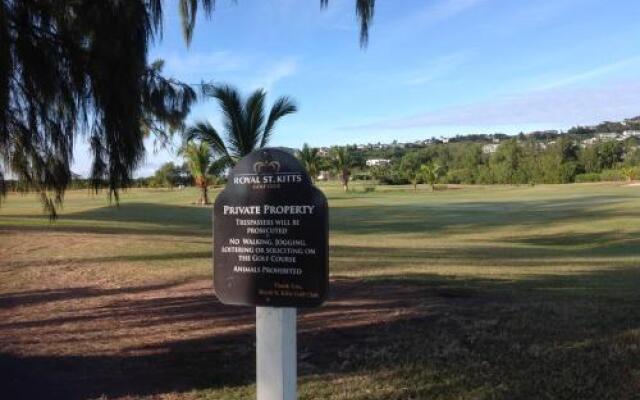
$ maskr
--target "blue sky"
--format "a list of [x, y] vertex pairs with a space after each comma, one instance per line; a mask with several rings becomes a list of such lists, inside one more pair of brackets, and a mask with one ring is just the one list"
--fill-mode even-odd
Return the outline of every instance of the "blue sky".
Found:
[[[175, 1], [165, 0], [164, 36], [150, 51], [150, 59], [164, 58], [166, 74], [189, 83], [208, 81], [235, 84], [245, 93], [262, 86], [268, 90], [270, 99], [288, 94], [297, 100], [301, 111], [282, 120], [270, 145], [300, 147], [306, 142], [313, 146], [374, 142], [406, 141], [464, 133], [517, 132], [538, 129], [561, 128], [640, 115], [640, 0], [378, 0], [368, 48], [361, 51], [358, 41], [358, 25], [354, 11], [354, 0], [331, 0], [329, 8], [321, 11], [317, 0], [219, 0], [212, 19], [199, 18], [190, 48], [183, 41]], [[170, 150], [155, 151], [148, 142], [148, 157], [137, 175], [148, 175], [165, 161], [180, 159]], [[219, 125], [218, 105], [210, 101], [196, 105], [189, 120], [207, 119]], [[86, 174], [90, 161], [80, 145], [73, 170]]]

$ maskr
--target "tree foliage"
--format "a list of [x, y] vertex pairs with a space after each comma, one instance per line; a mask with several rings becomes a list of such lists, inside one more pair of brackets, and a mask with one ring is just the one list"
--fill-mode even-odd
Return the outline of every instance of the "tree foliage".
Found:
[[161, 64], [146, 65], [148, 44], [161, 32], [161, 0], [135, 1], [76, 1], [68, 0], [50, 1], [26, 0], [0, 2], [0, 155], [9, 169], [23, 182], [26, 189], [39, 191], [46, 210], [54, 217], [57, 204], [61, 203], [65, 189], [71, 180], [70, 166], [75, 142], [79, 134], [85, 135], [90, 145], [93, 160], [91, 175], [93, 188], [108, 187], [110, 196], [118, 197], [118, 189], [130, 183], [132, 174], [144, 157], [143, 139], [145, 132], [177, 129], [195, 99], [195, 92], [187, 86], [160, 76]]
[[185, 164], [177, 167], [173, 162], [167, 162], [160, 166], [155, 172], [153, 176], [149, 178], [148, 185], [152, 187], [162, 187], [173, 188], [180, 185], [190, 185], [193, 179], [189, 171], [189, 167]]
[[[8, 0], [0, 2], [0, 161], [21, 181], [20, 188], [39, 192], [44, 206], [53, 218], [71, 178], [70, 165], [77, 136], [84, 135], [89, 142], [92, 155], [91, 181], [93, 188], [108, 187], [110, 198], [118, 199], [118, 189], [130, 185], [132, 173], [140, 164], [144, 156], [143, 137], [155, 133], [162, 140], [166, 140], [165, 135], [180, 126], [196, 98], [195, 92], [189, 86], [161, 76], [162, 63], [147, 64], [147, 55], [150, 42], [162, 36], [162, 0]], [[186, 43], [191, 42], [198, 10], [202, 10], [208, 16], [213, 12], [215, 0], [179, 0], [178, 4]], [[360, 41], [365, 47], [373, 16], [374, 0], [356, 0], [356, 13], [361, 24]], [[5, 169], [0, 169], [0, 202], [6, 192]], [[268, 141], [271, 127], [267, 126], [262, 145]], [[326, 7], [329, 0], [321, 0], [321, 6]]]
[[320, 170], [320, 164], [321, 160], [318, 149], [309, 147], [306, 143], [303, 146], [302, 150], [298, 153], [298, 157], [314, 184]]
[[201, 195], [199, 203], [204, 205], [209, 204], [208, 189], [209, 182], [208, 177], [208, 171], [211, 164], [211, 159], [212, 153], [209, 145], [205, 142], [191, 142], [184, 145], [180, 152], [185, 158], [186, 162], [193, 177], [195, 185], [201, 189]]
[[348, 191], [348, 186], [351, 175], [352, 169], [354, 167], [355, 163], [354, 159], [350, 150], [348, 147], [338, 147], [333, 149], [332, 155], [334, 168], [338, 174], [342, 183], [345, 192]]
[[438, 181], [442, 173], [442, 167], [436, 163], [428, 163], [430, 164], [425, 164], [421, 166], [419, 170], [424, 182], [430, 185], [433, 192], [435, 189], [435, 185]]
[[[422, 174], [416, 174], [416, 166], [435, 163], [441, 167], [441, 179], [449, 183], [480, 184], [505, 184], [568, 183], [578, 181], [585, 181], [623, 179], [625, 175], [625, 167], [631, 167], [635, 173], [640, 166], [640, 149], [634, 139], [597, 141], [592, 144], [579, 146], [575, 140], [566, 135], [561, 135], [555, 140], [547, 143], [529, 139], [521, 140], [514, 138], [502, 141], [494, 153], [483, 153], [481, 144], [470, 142], [460, 142], [433, 145], [418, 149], [405, 149], [403, 156], [392, 158], [391, 165], [371, 168], [371, 175], [381, 183], [392, 184], [401, 184], [425, 182]], [[370, 154], [360, 153], [366, 158], [376, 158], [380, 155], [375, 151]]]
[[208, 143], [216, 157], [220, 158], [229, 166], [233, 166], [239, 159], [255, 150], [266, 146], [274, 132], [276, 122], [283, 117], [297, 111], [297, 106], [291, 98], [285, 96], [276, 99], [268, 114], [265, 114], [265, 102], [266, 92], [261, 89], [256, 90], [248, 98], [243, 99], [238, 90], [232, 86], [224, 85], [219, 86], [205, 85], [202, 90], [205, 96], [214, 98], [218, 101], [223, 117], [223, 130], [220, 132], [207, 121], [199, 121], [185, 130], [185, 138], [187, 142], [196, 140]]

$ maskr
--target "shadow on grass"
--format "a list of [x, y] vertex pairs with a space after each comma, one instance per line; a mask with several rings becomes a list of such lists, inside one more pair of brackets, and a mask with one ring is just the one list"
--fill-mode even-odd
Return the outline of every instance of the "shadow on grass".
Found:
[[[158, 261], [181, 260], [204, 259], [211, 259], [212, 255], [212, 251], [193, 251], [189, 252], [155, 253], [129, 255], [107, 256], [89, 257], [85, 256], [77, 258], [62, 258], [20, 261], [9, 261], [10, 269], [17, 269], [25, 267], [37, 267], [52, 266], [74, 264], [85, 264], [98, 263], [103, 264], [117, 262], [121, 263], [128, 262], [149, 262]], [[7, 270], [7, 268], [2, 269]]]
[[153, 290], [167, 289], [175, 285], [173, 284], [159, 284], [156, 285], [108, 289], [102, 289], [91, 287], [76, 287], [72, 289], [49, 289], [25, 291], [10, 293], [0, 293], [0, 308], [9, 308], [18, 306], [33, 305], [40, 303], [54, 302], [74, 299], [75, 300], [85, 298], [100, 296], [109, 296], [127, 293], [138, 293]]
[[[506, 399], [561, 398], [597, 398], [633, 399], [640, 387], [640, 339], [636, 333], [640, 326], [640, 268], [625, 269], [562, 277], [537, 277], [515, 282], [419, 274], [403, 277], [393, 275], [364, 280], [350, 279], [333, 280], [329, 304], [321, 308], [301, 311], [299, 330], [300, 375], [306, 380], [318, 380], [331, 387], [336, 376], [365, 375], [387, 388], [378, 394], [375, 387], [341, 387], [335, 390], [353, 392], [353, 399], [368, 391], [367, 399], [476, 397]], [[177, 287], [126, 288], [115, 291], [88, 288], [6, 294], [2, 299], [20, 306], [44, 305], [46, 312], [35, 310], [29, 319], [2, 324], [2, 347], [15, 349], [0, 356], [1, 393], [8, 398], [82, 399], [100, 397], [141, 396], [246, 385], [254, 382], [254, 309], [224, 306], [217, 302], [209, 289], [187, 292]], [[51, 320], [50, 313], [73, 298], [92, 308], [74, 320]], [[26, 334], [49, 345], [44, 355], [21, 355], [20, 345]], [[94, 355], [64, 355], [59, 353], [70, 347], [77, 354], [96, 345], [108, 346]], [[602, 298], [580, 289], [591, 282], [609, 295]], [[97, 333], [102, 343], [91, 343]]]
[[374, 268], [378, 270], [388, 270], [390, 274], [396, 269], [404, 267], [420, 267], [431, 266], [435, 267], [460, 266], [515, 267], [596, 267], [601, 264], [610, 267], [637, 266], [640, 258], [640, 234], [636, 232], [608, 232], [595, 235], [578, 235], [574, 237], [571, 233], [545, 236], [517, 237], [512, 239], [513, 244], [487, 245], [456, 247], [397, 247], [351, 246], [335, 245], [330, 247], [330, 254], [334, 273], [347, 272], [357, 273], [359, 266], [367, 270]]
[[[594, 196], [551, 200], [467, 202], [459, 202], [444, 204], [426, 198], [422, 204], [408, 197], [411, 203], [404, 204], [346, 207], [331, 207], [330, 214], [332, 231], [350, 234], [381, 234], [396, 233], [400, 234], [454, 232], [513, 226], [538, 226], [573, 221], [584, 221], [585, 219], [619, 217], [640, 218], [640, 209], [614, 209], [610, 207], [630, 200], [626, 196]], [[211, 233], [211, 209], [207, 207], [183, 206], [153, 203], [131, 202], [116, 206], [103, 207], [75, 213], [61, 214], [59, 222], [50, 224], [43, 215], [22, 215], [4, 216], [3, 229], [9, 229], [50, 232], [54, 231], [84, 233], [127, 234], [193, 236], [202, 236]], [[43, 221], [38, 225], [20, 224], [22, 219]], [[363, 197], [375, 198], [374, 194]]]
[[426, 202], [422, 204], [383, 205], [333, 208], [331, 212], [331, 229], [336, 232], [352, 234], [426, 233], [479, 231], [489, 228], [515, 226], [520, 227], [550, 225], [565, 222], [617, 217], [640, 218], [640, 209], [614, 209], [609, 207], [630, 200], [620, 196], [592, 196], [571, 199], [499, 201], [483, 202], [459, 202], [448, 204]]
[[[57, 231], [82, 233], [137, 234], [194, 235], [200, 236], [211, 232], [212, 220], [212, 211], [211, 207], [181, 206], [153, 203], [133, 203], [123, 203], [118, 206], [107, 206], [74, 213], [61, 213], [57, 221], [51, 223], [46, 216], [36, 214], [3, 216], [7, 223], [3, 223], [3, 227], [8, 228], [41, 231]], [[19, 223], [21, 219], [41, 221], [43, 226], [23, 225]], [[98, 222], [99, 225], [87, 225], [91, 222]], [[101, 226], [99, 223], [105, 223], [110, 224]], [[113, 225], [119, 223], [123, 224], [121, 226]], [[71, 225], [76, 221], [78, 225]]]

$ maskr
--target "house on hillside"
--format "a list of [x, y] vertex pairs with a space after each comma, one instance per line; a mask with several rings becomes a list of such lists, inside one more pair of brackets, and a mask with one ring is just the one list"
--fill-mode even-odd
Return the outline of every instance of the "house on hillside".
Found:
[[618, 133], [612, 132], [597, 132], [594, 136], [601, 140], [614, 140], [618, 138]]
[[328, 181], [331, 177], [331, 175], [329, 171], [320, 171], [317, 177], [316, 178], [317, 181]]
[[366, 161], [366, 166], [370, 167], [377, 166], [383, 166], [391, 164], [389, 159], [369, 159], [367, 160]]
[[486, 144], [482, 146], [482, 152], [486, 154], [491, 154], [496, 152], [499, 146], [499, 144], [493, 143], [491, 144]]

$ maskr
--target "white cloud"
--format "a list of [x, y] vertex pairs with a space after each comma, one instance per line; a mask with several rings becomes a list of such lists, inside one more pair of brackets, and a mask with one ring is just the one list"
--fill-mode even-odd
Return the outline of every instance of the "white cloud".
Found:
[[580, 73], [570, 75], [570, 76], [552, 81], [539, 86], [536, 88], [539, 90], [549, 89], [558, 87], [571, 85], [576, 83], [593, 80], [630, 67], [636, 68], [640, 67], [640, 56], [634, 56], [628, 58], [594, 68], [588, 70]]
[[606, 85], [605, 86], [584, 88], [557, 88], [534, 91], [495, 98], [491, 100], [426, 112], [418, 115], [343, 128], [350, 130], [388, 130], [451, 126], [473, 126], [478, 127], [504, 125], [520, 125], [541, 124], [559, 126], [568, 126], [582, 124], [591, 124], [607, 120], [619, 120], [640, 114], [640, 81]]
[[263, 70], [257, 77], [249, 79], [249, 81], [253, 88], [258, 87], [262, 87], [268, 92], [272, 90], [276, 83], [288, 77], [295, 75], [298, 70], [298, 62], [296, 58], [292, 57], [287, 57], [270, 65]]
[[435, 3], [429, 1], [429, 5], [416, 12], [409, 15], [394, 22], [391, 27], [384, 28], [388, 32], [393, 32], [393, 35], [399, 35], [403, 36], [432, 26], [455, 17], [463, 13], [480, 5], [489, 0], [445, 0]]
[[242, 56], [226, 51], [214, 51], [210, 52], [189, 52], [185, 54], [172, 53], [158, 56], [165, 60], [165, 71], [168, 75], [177, 76], [183, 79], [202, 79], [206, 80], [215, 77], [217, 74], [242, 71], [247, 68], [251, 61], [248, 57]]
[[401, 76], [400, 80], [403, 85], [416, 86], [427, 84], [446, 76], [465, 63], [469, 57], [468, 53], [464, 52], [455, 52], [438, 58], [434, 60], [428, 65], [426, 67], [406, 72]]

